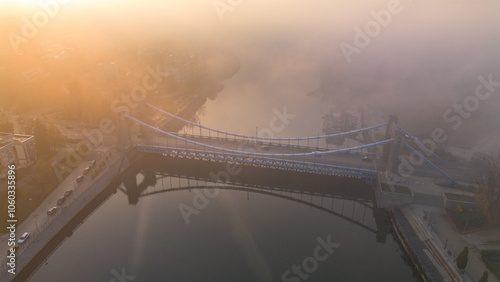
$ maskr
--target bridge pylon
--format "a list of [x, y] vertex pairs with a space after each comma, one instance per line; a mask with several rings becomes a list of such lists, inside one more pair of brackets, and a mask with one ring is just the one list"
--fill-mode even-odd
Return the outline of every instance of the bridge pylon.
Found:
[[395, 140], [385, 145], [383, 155], [387, 158], [387, 162], [385, 174], [386, 176], [390, 172], [394, 173], [394, 171], [397, 167], [396, 165], [398, 154], [400, 147], [401, 143], [400, 136], [401, 135], [398, 126], [398, 117], [394, 115], [389, 115], [388, 124], [386, 128], [386, 139], [393, 139]]
[[117, 136], [116, 148], [120, 150], [127, 150], [133, 147], [133, 144], [131, 136], [131, 131], [130, 129], [132, 125], [132, 122], [128, 119], [127, 119], [123, 117], [117, 116], [115, 117], [117, 128], [116, 132]]

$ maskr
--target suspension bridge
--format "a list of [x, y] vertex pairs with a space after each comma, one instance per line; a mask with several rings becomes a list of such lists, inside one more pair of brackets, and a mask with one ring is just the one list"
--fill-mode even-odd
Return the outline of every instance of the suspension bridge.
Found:
[[[186, 158], [205, 161], [214, 161], [293, 171], [365, 179], [368, 184], [378, 177], [378, 173], [393, 169], [399, 151], [408, 150], [423, 160], [452, 185], [456, 184], [455, 180], [424, 155], [431, 156], [438, 163], [442, 160], [417, 139], [398, 125], [396, 120], [349, 131], [323, 135], [287, 138], [281, 137], [265, 137], [240, 134], [220, 130], [201, 125], [167, 112], [153, 105], [146, 103], [148, 110], [177, 120], [192, 128], [190, 133], [168, 132], [143, 119], [138, 118], [131, 115], [124, 116], [140, 126], [142, 138], [137, 142], [136, 147], [138, 151], [180, 158]], [[367, 144], [348, 140], [341, 146], [333, 146], [327, 142], [327, 138], [353, 135], [362, 137], [356, 139], [376, 140]], [[385, 128], [385, 138], [377, 141], [373, 132]], [[417, 146], [418, 150], [413, 147]]]

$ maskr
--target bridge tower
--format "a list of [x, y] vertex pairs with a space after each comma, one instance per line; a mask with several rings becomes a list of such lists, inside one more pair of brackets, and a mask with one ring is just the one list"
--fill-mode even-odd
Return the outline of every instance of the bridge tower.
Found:
[[396, 164], [398, 153], [400, 148], [401, 142], [400, 138], [401, 134], [398, 127], [398, 117], [394, 115], [390, 115], [389, 118], [388, 124], [386, 128], [386, 139], [390, 139], [394, 138], [395, 140], [385, 145], [383, 154], [387, 159], [386, 169], [385, 174], [387, 175], [388, 172], [393, 172], [396, 167], [395, 162]]
[[[130, 205], [135, 205], [139, 202], [139, 198], [142, 193], [150, 186], [155, 186], [157, 182], [156, 176], [155, 172], [149, 169], [143, 170], [138, 168], [137, 172], [133, 173], [125, 174], [123, 177], [123, 185], [125, 189], [125, 193], [126, 193], [128, 197], [128, 201]], [[137, 183], [136, 175], [139, 171], [144, 175], [144, 179], [141, 183]]]
[[120, 150], [127, 150], [133, 147], [133, 141], [132, 143], [130, 128], [132, 125], [130, 120], [124, 117], [116, 116], [115, 119], [115, 123], [117, 126], [116, 132], [117, 136], [116, 148]]

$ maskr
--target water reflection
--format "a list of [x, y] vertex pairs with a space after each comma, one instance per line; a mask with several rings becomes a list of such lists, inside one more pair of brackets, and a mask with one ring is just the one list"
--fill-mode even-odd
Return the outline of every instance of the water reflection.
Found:
[[[304, 259], [312, 255], [318, 244], [318, 238], [341, 244], [326, 260], [320, 263], [314, 273], [308, 273], [310, 281], [416, 281], [410, 268], [402, 258], [403, 253], [389, 232], [388, 221], [384, 212], [375, 207], [373, 193], [364, 181], [293, 173], [244, 166], [240, 174], [231, 177], [231, 183], [215, 183], [208, 173], [225, 169], [225, 164], [152, 156], [136, 163], [125, 172], [115, 194], [107, 200], [79, 226], [47, 260], [29, 281], [77, 281], [108, 281], [113, 277], [110, 271], [125, 268], [127, 273], [136, 277], [136, 281], [282, 281], [282, 275], [296, 265], [301, 266]], [[207, 198], [210, 202], [202, 207], [193, 203], [196, 194], [214, 193], [214, 188], [221, 190], [217, 196]], [[191, 216], [191, 223], [187, 225], [178, 207], [184, 204], [197, 209], [200, 213]], [[292, 273], [288, 277], [299, 277]]]
[[[320, 177], [316, 175], [300, 174], [274, 170], [268, 170], [249, 167], [245, 167], [242, 172], [226, 182], [217, 182], [213, 180], [207, 166], [203, 172], [203, 165], [195, 161], [153, 156], [148, 156], [146, 160], [135, 165], [122, 177], [123, 184], [117, 188], [127, 195], [129, 204], [136, 205], [141, 198], [161, 193], [198, 190], [203, 191], [211, 190], [210, 194], [214, 194], [213, 190], [229, 190], [246, 192], [249, 198], [250, 192], [279, 198], [305, 205], [341, 218], [366, 230], [375, 234], [377, 242], [384, 243], [390, 229], [387, 213], [375, 206], [374, 194], [370, 186], [363, 184], [358, 180], [333, 177]], [[198, 165], [198, 169], [193, 171], [192, 167]], [[271, 182], [265, 179], [270, 178], [276, 180]], [[208, 195], [206, 201], [214, 197]], [[256, 173], [260, 177], [255, 177]], [[293, 178], [293, 182], [288, 181]], [[192, 205], [196, 205], [193, 200]]]

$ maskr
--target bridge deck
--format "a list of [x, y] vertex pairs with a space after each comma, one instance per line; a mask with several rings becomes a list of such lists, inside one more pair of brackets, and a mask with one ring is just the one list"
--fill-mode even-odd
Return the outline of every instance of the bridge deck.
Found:
[[[323, 151], [327, 149], [317, 149], [314, 145], [308, 146], [299, 146], [285, 142], [279, 144], [259, 143], [254, 140], [239, 140], [211, 137], [213, 138], [206, 138], [193, 137], [188, 135], [188, 139], [201, 142], [205, 144], [231, 150], [247, 151], [266, 154], [281, 154], [310, 153], [316, 151]], [[357, 150], [350, 153], [337, 153], [328, 155], [308, 156], [296, 156], [292, 157], [282, 156], [275, 156], [271, 158], [305, 161], [303, 162], [320, 163], [348, 167], [352, 167], [369, 170], [376, 170], [377, 166], [380, 170], [380, 164], [373, 161], [361, 161], [363, 154]], [[139, 145], [146, 145], [186, 149], [193, 149], [213, 152], [216, 150], [211, 150], [177, 140], [173, 138], [162, 136], [157, 136], [147, 141], [143, 140], [139, 140]], [[336, 149], [336, 147], [331, 147], [330, 150]]]
[[[359, 155], [343, 154], [339, 154], [332, 156], [314, 156], [286, 157], [278, 158], [277, 156], [269, 157], [262, 155], [238, 154], [221, 151], [211, 151], [195, 149], [193, 145], [189, 144], [184, 144], [185, 148], [179, 147], [173, 147], [169, 144], [169, 146], [137, 145], [138, 150], [142, 152], [163, 154], [176, 157], [190, 158], [204, 160], [211, 160], [235, 163], [239, 163], [271, 168], [278, 168], [282, 169], [340, 176], [370, 179], [376, 179], [377, 175], [375, 165], [371, 164], [374, 169], [353, 167], [353, 161], [365, 167], [370, 165], [364, 163]], [[270, 153], [295, 151], [300, 149], [284, 147], [274, 147], [268, 149]], [[226, 147], [230, 147], [226, 141]], [[230, 145], [235, 146], [235, 144]]]

